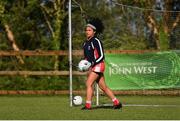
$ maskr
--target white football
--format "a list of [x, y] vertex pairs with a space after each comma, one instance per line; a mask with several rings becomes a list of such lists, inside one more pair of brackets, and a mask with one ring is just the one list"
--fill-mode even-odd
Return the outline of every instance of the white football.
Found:
[[88, 71], [91, 66], [91, 63], [89, 61], [85, 60], [81, 60], [78, 65], [79, 72], [80, 71]]
[[76, 105], [82, 105], [83, 100], [81, 96], [74, 96], [73, 100], [73, 104]]

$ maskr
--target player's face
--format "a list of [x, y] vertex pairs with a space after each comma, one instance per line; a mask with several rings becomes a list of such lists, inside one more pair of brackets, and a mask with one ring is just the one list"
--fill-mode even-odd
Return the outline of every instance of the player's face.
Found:
[[95, 33], [95, 31], [90, 27], [86, 27], [86, 31], [85, 29], [86, 33], [86, 37], [89, 39], [93, 37]]

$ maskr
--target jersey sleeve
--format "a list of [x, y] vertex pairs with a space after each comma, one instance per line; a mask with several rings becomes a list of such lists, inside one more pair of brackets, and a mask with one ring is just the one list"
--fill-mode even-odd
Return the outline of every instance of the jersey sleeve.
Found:
[[94, 51], [94, 65], [100, 63], [104, 58], [104, 52], [102, 44], [100, 40], [96, 38], [95, 39], [94, 43], [93, 41]]

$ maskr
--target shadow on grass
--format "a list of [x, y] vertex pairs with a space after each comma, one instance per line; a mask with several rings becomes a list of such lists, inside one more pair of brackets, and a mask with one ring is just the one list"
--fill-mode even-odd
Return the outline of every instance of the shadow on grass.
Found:
[[91, 107], [91, 110], [101, 109], [105, 109], [116, 110], [122, 110], [122, 108], [118, 109], [114, 109], [114, 107], [109, 105], [99, 105], [101, 106], [97, 106]]

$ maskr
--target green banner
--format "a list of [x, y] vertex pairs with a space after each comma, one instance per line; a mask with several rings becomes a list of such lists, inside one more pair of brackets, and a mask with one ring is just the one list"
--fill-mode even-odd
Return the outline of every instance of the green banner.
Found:
[[106, 82], [109, 87], [114, 90], [121, 90], [142, 89], [159, 89], [176, 88], [180, 88], [180, 51], [169, 51], [167, 52], [151, 52], [140, 54], [106, 54], [106, 70], [105, 72]]

